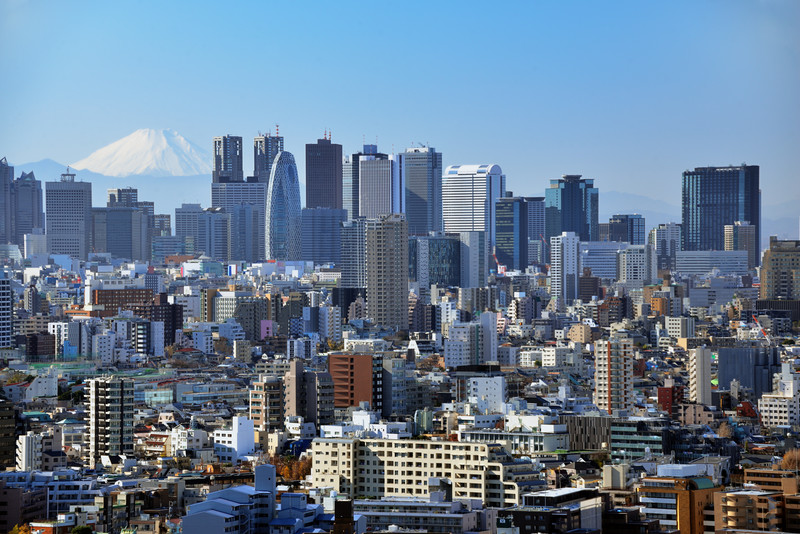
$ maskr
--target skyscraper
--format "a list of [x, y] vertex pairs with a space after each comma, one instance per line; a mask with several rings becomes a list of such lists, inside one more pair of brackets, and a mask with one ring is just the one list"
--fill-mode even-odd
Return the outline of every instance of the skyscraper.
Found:
[[634, 245], [641, 245], [645, 244], [645, 220], [643, 216], [638, 214], [616, 214], [611, 217], [608, 223], [599, 224], [599, 241], [608, 241], [625, 242]]
[[217, 261], [228, 261], [230, 257], [230, 214], [226, 212], [223, 208], [206, 208], [197, 216], [197, 238], [195, 242], [195, 247], [197, 251], [201, 251], [210, 258]]
[[524, 271], [528, 265], [529, 217], [528, 203], [524, 197], [504, 197], [496, 201], [496, 238], [495, 253], [498, 263], [510, 269]]
[[151, 256], [150, 226], [150, 218], [145, 211], [139, 208], [114, 205], [113, 207], [97, 208], [92, 208], [91, 252], [107, 252], [116, 258], [122, 258], [137, 261], [148, 261]]
[[756, 243], [756, 250], [760, 251], [760, 233], [761, 225], [759, 177], [759, 166], [742, 165], [726, 167], [699, 167], [691, 171], [684, 171], [682, 178], [682, 213], [683, 249], [687, 251], [708, 250], [724, 250], [724, 225], [732, 225], [736, 221], [748, 221], [755, 227]]
[[138, 189], [129, 187], [127, 188], [111, 188], [107, 190], [107, 206], [111, 207], [112, 206], [117, 205], [131, 207], [137, 206], [138, 202]]
[[8, 164], [6, 157], [3, 157], [0, 161], [0, 244], [6, 244], [12, 239], [12, 221], [13, 217], [11, 196], [12, 185], [14, 178], [14, 167]]
[[486, 287], [489, 267], [489, 259], [490, 255], [489, 248], [488, 232], [484, 231], [470, 231], [458, 233], [461, 244], [461, 262], [460, 287], [465, 288], [481, 288]]
[[595, 345], [596, 356], [595, 361], [595, 380], [594, 403], [600, 410], [613, 414], [617, 410], [630, 410], [633, 406], [633, 370], [634, 346], [631, 338], [614, 335], [610, 339], [598, 341]]
[[374, 218], [388, 214], [405, 212], [405, 190], [399, 157], [390, 154], [387, 158], [382, 158], [378, 155], [362, 155], [359, 159], [359, 217]]
[[341, 237], [342, 223], [346, 221], [346, 211], [342, 209], [337, 209], [318, 207], [316, 208], [303, 208], [302, 213], [302, 260], [318, 263], [340, 263], [341, 253]]
[[342, 151], [342, 145], [332, 143], [330, 138], [317, 139], [317, 144], [306, 144], [306, 208], [315, 208], [319, 207], [337, 209], [342, 209], [342, 174], [343, 170]]
[[563, 175], [561, 179], [554, 179], [550, 181], [550, 186], [545, 192], [545, 216], [546, 234], [547, 240], [564, 232], [573, 232], [578, 235], [580, 241], [599, 241], [598, 208], [599, 192], [591, 179], [582, 179], [581, 175]]
[[87, 431], [88, 443], [88, 458], [90, 468], [94, 468], [100, 464], [102, 455], [112, 455], [133, 454], [134, 391], [134, 381], [126, 378], [109, 377], [91, 379], [87, 380], [88, 390], [88, 410], [89, 418]]
[[341, 276], [338, 287], [360, 289], [366, 287], [366, 220], [362, 218], [357, 219], [343, 223], [341, 231]]
[[387, 159], [389, 155], [377, 152], [377, 145], [371, 144], [364, 144], [361, 152], [344, 157], [343, 168], [343, 207], [347, 212], [348, 220], [352, 220], [360, 216], [359, 210], [360, 194], [360, 160], [364, 155], [373, 156], [377, 159]]
[[[222, 208], [232, 216], [235, 229], [231, 230], [231, 248], [234, 255], [231, 259], [240, 261], [255, 262], [266, 258], [266, 206], [267, 184], [249, 177], [247, 181], [233, 181], [225, 183], [212, 183], [212, 207]], [[249, 206], [249, 212], [242, 206]]]
[[689, 401], [699, 404], [710, 405], [712, 401], [711, 376], [711, 350], [705, 346], [689, 350]]
[[213, 138], [213, 160], [212, 179], [214, 183], [229, 181], [241, 181], [244, 179], [243, 166], [243, 152], [242, 137], [238, 136], [225, 135]]
[[366, 220], [366, 277], [367, 313], [377, 324], [402, 330], [408, 329], [408, 226], [404, 216], [396, 213]]
[[724, 226], [724, 246], [726, 251], [732, 251], [743, 250], [748, 252], [748, 269], [754, 269], [760, 264], [760, 251], [756, 249], [756, 228], [747, 221], [735, 221], [733, 224]]
[[36, 179], [33, 172], [28, 173], [23, 172], [19, 179], [15, 180], [11, 186], [12, 215], [10, 241], [15, 244], [24, 245], [24, 235], [33, 233], [35, 229], [44, 229], [43, 197], [42, 193], [41, 182]]
[[299, 260], [301, 256], [301, 210], [298, 175], [294, 158], [291, 153], [284, 151], [277, 155], [272, 167], [267, 193], [266, 208], [266, 253], [267, 259], [290, 261]]
[[284, 138], [278, 135], [277, 126], [276, 128], [276, 135], [264, 134], [260, 134], [254, 138], [254, 174], [257, 178], [259, 182], [268, 183], [274, 161], [276, 156], [284, 150]]
[[410, 235], [427, 235], [430, 231], [442, 231], [442, 153], [437, 153], [434, 147], [417, 147], [408, 149], [403, 153], [399, 154], [405, 185], [405, 210]]
[[681, 250], [682, 236], [682, 229], [680, 224], [672, 223], [662, 223], [650, 231], [648, 240], [648, 244], [654, 246], [657, 258], [657, 266], [658, 270], [674, 270], [676, 267], [677, 252]]
[[13, 333], [14, 301], [15, 296], [11, 284], [11, 278], [6, 270], [0, 269], [0, 348], [8, 348], [12, 346]]
[[760, 272], [761, 276], [760, 299], [773, 299], [800, 300], [800, 241], [792, 240], [778, 240], [774, 235], [770, 239], [769, 248], [764, 252], [763, 261]]
[[578, 296], [579, 289], [580, 259], [580, 240], [574, 232], [564, 232], [559, 236], [555, 236], [550, 239], [551, 257], [550, 280], [550, 294], [553, 299], [557, 299], [557, 306], [559, 310], [563, 310], [565, 306], [570, 305]]
[[442, 211], [445, 232], [461, 232], [486, 231], [489, 242], [489, 251], [493, 248], [495, 241], [495, 215], [496, 201], [505, 195], [505, 177], [499, 165], [465, 165], [447, 166], [442, 187]]
[[200, 204], [184, 204], [180, 208], [175, 208], [175, 235], [179, 237], [191, 237], [196, 244], [198, 236], [198, 219], [203, 210]]
[[545, 253], [548, 245], [545, 238], [545, 202], [544, 197], [525, 197], [528, 208], [528, 259], [529, 263], [545, 263], [547, 259]]
[[91, 182], [75, 182], [75, 174], [67, 172], [62, 174], [59, 182], [46, 182], [46, 230], [49, 252], [53, 254], [66, 254], [79, 259], [86, 259], [90, 242], [92, 197]]

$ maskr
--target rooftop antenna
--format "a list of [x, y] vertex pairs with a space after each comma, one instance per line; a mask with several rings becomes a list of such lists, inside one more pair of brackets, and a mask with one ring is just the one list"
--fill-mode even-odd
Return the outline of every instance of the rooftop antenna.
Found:
[[276, 122], [276, 137], [279, 137], [279, 126]]

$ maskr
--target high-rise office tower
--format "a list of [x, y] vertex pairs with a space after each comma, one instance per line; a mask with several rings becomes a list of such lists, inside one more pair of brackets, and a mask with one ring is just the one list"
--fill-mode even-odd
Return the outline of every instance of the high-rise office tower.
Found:
[[11, 285], [11, 278], [6, 270], [0, 269], [0, 348], [8, 348], [12, 346], [14, 306], [15, 306], [14, 295]]
[[88, 380], [88, 404], [87, 409], [89, 416], [87, 432], [88, 444], [88, 456], [89, 466], [93, 469], [100, 464], [101, 455], [133, 455], [134, 390], [134, 381], [126, 378], [112, 377], [103, 377]]
[[760, 251], [756, 249], [756, 228], [747, 221], [735, 221], [733, 224], [724, 226], [724, 250], [729, 251], [745, 250], [748, 254], [748, 269], [755, 269], [760, 263], [759, 259]]
[[545, 254], [548, 244], [545, 237], [545, 201], [544, 197], [524, 197], [527, 203], [528, 213], [528, 259], [529, 263], [545, 263], [547, 259]]
[[260, 134], [254, 138], [254, 174], [257, 178], [259, 182], [268, 183], [271, 174], [272, 166], [277, 155], [284, 150], [284, 138], [279, 135], [276, 127], [276, 133], [274, 136], [270, 134]]
[[792, 240], [778, 240], [775, 236], [771, 236], [768, 250], [764, 251], [763, 260], [760, 272], [760, 298], [770, 300], [775, 299], [800, 300], [800, 241]]
[[342, 174], [343, 170], [342, 151], [342, 145], [332, 143], [328, 137], [322, 139], [318, 139], [316, 144], [306, 144], [306, 208], [314, 208], [318, 207], [336, 209], [342, 209]]
[[674, 223], [662, 223], [650, 231], [648, 240], [648, 244], [654, 246], [657, 258], [657, 266], [658, 270], [674, 270], [676, 267], [677, 252], [681, 250], [682, 236], [682, 229], [680, 224]]
[[299, 260], [301, 255], [301, 210], [298, 175], [294, 158], [291, 153], [285, 151], [278, 154], [273, 164], [268, 186], [266, 204], [266, 255], [268, 259], [288, 261]]
[[154, 214], [154, 223], [153, 225], [156, 231], [155, 236], [172, 236], [171, 216], [168, 214]]
[[594, 403], [598, 408], [611, 414], [615, 411], [630, 410], [633, 406], [633, 370], [634, 346], [631, 338], [614, 335], [610, 339], [598, 341], [595, 345], [595, 380]]
[[191, 237], [196, 244], [198, 235], [198, 217], [203, 213], [203, 209], [200, 204], [184, 204], [180, 208], [175, 208], [175, 235], [179, 237]]
[[11, 240], [12, 232], [12, 223], [13, 215], [12, 211], [11, 192], [12, 185], [14, 178], [14, 167], [8, 164], [6, 157], [3, 157], [0, 161], [0, 244], [6, 244]]
[[195, 247], [196, 251], [201, 251], [210, 258], [217, 261], [228, 261], [230, 258], [230, 214], [226, 212], [223, 208], [206, 208], [197, 216], [197, 238], [195, 242]]
[[139, 208], [116, 204], [112, 207], [98, 208], [92, 208], [91, 252], [109, 252], [113, 257], [128, 259], [136, 261], [147, 261], [151, 258], [150, 218], [145, 211]]
[[315, 208], [303, 208], [302, 213], [302, 261], [312, 261], [318, 264], [323, 263], [340, 263], [341, 253], [341, 237], [342, 223], [346, 221], [347, 214], [346, 210], [320, 207]]
[[243, 166], [243, 152], [242, 137], [238, 136], [225, 135], [213, 138], [213, 160], [212, 179], [214, 183], [229, 181], [243, 181], [244, 177]]
[[461, 262], [460, 287], [467, 288], [481, 288], [486, 286], [488, 277], [490, 252], [488, 235], [488, 231], [471, 231], [469, 232], [459, 232], [458, 234], [461, 245]]
[[389, 155], [377, 152], [377, 145], [369, 144], [364, 144], [362, 152], [345, 157], [343, 164], [343, 208], [348, 212], [348, 220], [352, 220], [360, 216], [359, 210], [360, 182], [360, 159], [364, 156], [372, 156], [376, 159], [387, 159]]
[[496, 201], [505, 196], [505, 184], [506, 178], [499, 165], [464, 165], [448, 166], [445, 171], [442, 188], [442, 207], [444, 232], [462, 232], [485, 231], [489, 242], [489, 250], [493, 249], [495, 242], [495, 215]]
[[402, 330], [408, 329], [408, 225], [403, 214], [389, 214], [376, 219], [368, 219], [366, 223], [366, 277], [367, 313], [377, 324]]
[[381, 158], [377, 155], [362, 155], [359, 159], [359, 216], [367, 218], [375, 218], [390, 213], [405, 213], [405, 190], [399, 157], [390, 154], [387, 158]]
[[608, 223], [603, 223], [599, 225], [599, 241], [608, 241], [625, 242], [634, 245], [641, 245], [645, 244], [645, 220], [643, 216], [638, 214], [616, 214], [611, 217]]
[[61, 175], [60, 182], [46, 182], [46, 221], [48, 249], [51, 254], [66, 254], [79, 259], [86, 259], [90, 242], [91, 224], [92, 190], [90, 182], [75, 182], [75, 174], [67, 172]]
[[689, 400], [692, 402], [705, 405], [710, 405], [712, 401], [711, 376], [711, 350], [705, 346], [689, 350]]
[[419, 283], [422, 296], [428, 296], [431, 284], [440, 287], [454, 287], [461, 286], [461, 250], [462, 244], [458, 235], [437, 233], [425, 236], [412, 236], [409, 241], [409, 278]]
[[405, 193], [405, 211], [410, 235], [426, 235], [430, 232], [442, 230], [442, 154], [437, 152], [434, 147], [416, 147], [407, 149], [404, 153], [399, 154], [402, 172], [404, 173]]
[[28, 173], [23, 172], [21, 176], [11, 184], [11, 195], [12, 213], [10, 241], [18, 245], [23, 245], [25, 234], [34, 233], [34, 229], [44, 229], [43, 195], [40, 181], [36, 179], [33, 172]]
[[131, 207], [136, 207], [138, 204], [138, 189], [129, 187], [127, 188], [112, 188], [107, 190], [107, 206], [111, 207], [117, 205]]
[[699, 167], [691, 171], [684, 171], [682, 178], [682, 212], [683, 250], [689, 251], [706, 250], [724, 250], [724, 225], [732, 225], [736, 221], [748, 221], [755, 227], [756, 241], [756, 250], [761, 251], [759, 234], [761, 227], [759, 176], [759, 166], [742, 165], [726, 167]]
[[550, 186], [545, 192], [545, 216], [546, 236], [549, 240], [552, 236], [559, 236], [563, 232], [574, 232], [581, 241], [599, 241], [598, 206], [599, 192], [591, 179], [582, 179], [581, 175], [563, 175], [561, 179], [554, 179], [550, 181]]
[[[212, 207], [222, 208], [232, 216], [236, 213], [234, 224], [236, 229], [231, 231], [231, 247], [235, 254], [231, 259], [240, 261], [255, 262], [266, 258], [266, 205], [267, 183], [258, 181], [253, 178], [249, 177], [247, 181], [232, 181], [224, 183], [212, 183]], [[241, 206], [250, 206], [249, 210]]]
[[653, 247], [650, 245], [632, 245], [617, 253], [617, 280], [621, 283], [637, 286], [647, 285], [653, 283], [657, 275], [657, 261]]
[[573, 232], [564, 232], [560, 235], [552, 237], [550, 241], [551, 257], [550, 280], [550, 293], [552, 298], [557, 300], [557, 306], [559, 310], [563, 310], [565, 306], [570, 305], [578, 296], [579, 291], [580, 259], [580, 238]]
[[529, 226], [529, 206], [527, 200], [522, 197], [511, 197], [507, 196], [496, 201], [496, 232], [495, 255], [499, 264], [509, 269], [524, 271], [529, 264], [528, 256]]

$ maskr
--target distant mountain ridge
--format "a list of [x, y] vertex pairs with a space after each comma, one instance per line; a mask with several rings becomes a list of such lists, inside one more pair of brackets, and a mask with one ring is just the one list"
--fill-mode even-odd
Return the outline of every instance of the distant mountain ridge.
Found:
[[211, 173], [210, 155], [206, 152], [173, 130], [139, 129], [127, 136], [97, 150], [87, 157], [71, 165], [74, 169], [90, 171], [97, 174], [114, 177], [143, 176], [193, 176]]

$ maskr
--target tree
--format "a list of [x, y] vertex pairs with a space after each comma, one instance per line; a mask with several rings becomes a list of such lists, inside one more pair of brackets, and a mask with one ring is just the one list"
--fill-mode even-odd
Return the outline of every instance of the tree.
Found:
[[29, 525], [28, 524], [25, 524], [21, 525], [16, 525], [10, 532], [10, 534], [31, 534], [31, 530]]
[[214, 341], [213, 348], [216, 353], [228, 356], [233, 354], [233, 349], [228, 339], [224, 337], [220, 337]]
[[81, 525], [79, 526], [72, 527], [71, 534], [92, 534], [94, 533], [93, 529], [89, 526], [85, 525]]
[[717, 433], [720, 437], [725, 438], [733, 438], [733, 430], [729, 423], [723, 421], [718, 428]]
[[781, 468], [785, 470], [793, 471], [797, 471], [800, 466], [800, 449], [791, 449], [785, 453], [781, 462]]

